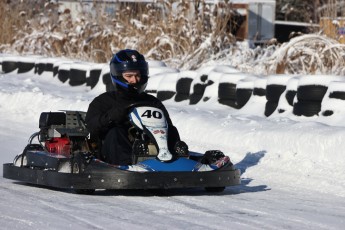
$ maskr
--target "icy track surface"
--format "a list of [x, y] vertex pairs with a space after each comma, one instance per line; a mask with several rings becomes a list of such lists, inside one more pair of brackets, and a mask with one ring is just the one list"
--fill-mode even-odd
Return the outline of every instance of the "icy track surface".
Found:
[[345, 131], [344, 124], [332, 125], [316, 122], [316, 118], [273, 117], [269, 118], [258, 116], [256, 111], [247, 110], [245, 114], [212, 102], [191, 106], [184, 103], [165, 102], [173, 121], [179, 130], [182, 138], [187, 142], [192, 150], [203, 152], [210, 149], [219, 149], [229, 155], [234, 164], [242, 170], [242, 185], [229, 187], [221, 194], [208, 193], [201, 189], [157, 191], [98, 191], [93, 195], [77, 195], [71, 191], [50, 189], [12, 181], [2, 178], [2, 164], [11, 162], [15, 156], [23, 150], [30, 135], [38, 130], [38, 120], [40, 112], [63, 110], [86, 110], [90, 101], [104, 90], [101, 85], [91, 91], [83, 87], [70, 87], [67, 83], [63, 84], [49, 74], [36, 75], [32, 73], [20, 74], [0, 74], [0, 144], [1, 148], [0, 167], [0, 229], [165, 229], [344, 229], [345, 219], [345, 180], [344, 167]]

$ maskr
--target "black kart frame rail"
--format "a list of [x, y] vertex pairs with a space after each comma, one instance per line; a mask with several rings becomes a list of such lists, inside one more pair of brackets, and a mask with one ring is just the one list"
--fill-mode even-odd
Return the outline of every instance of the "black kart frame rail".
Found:
[[229, 166], [225, 169], [212, 171], [198, 172], [134, 172], [117, 169], [114, 167], [97, 167], [89, 171], [88, 170], [78, 174], [65, 173], [61, 173], [54, 171], [15, 166], [11, 163], [3, 164], [3, 177], [9, 179], [25, 182], [32, 184], [40, 185], [57, 188], [68, 189], [161, 189], [184, 188], [211, 187], [226, 187], [240, 184], [240, 170]]

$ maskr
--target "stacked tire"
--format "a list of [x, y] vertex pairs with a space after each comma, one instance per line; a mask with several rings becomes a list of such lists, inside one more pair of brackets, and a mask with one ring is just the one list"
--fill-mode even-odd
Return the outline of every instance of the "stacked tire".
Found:
[[296, 97], [297, 88], [298, 84], [299, 78], [298, 76], [294, 76], [287, 81], [286, 85], [286, 89], [282, 94], [280, 97], [278, 104], [277, 110], [279, 114], [284, 114], [282, 113], [291, 112], [292, 114], [293, 108], [293, 104]]
[[297, 90], [297, 101], [293, 105], [293, 114], [299, 116], [304, 116], [309, 117], [313, 116], [318, 115], [321, 110], [321, 103], [327, 91], [330, 82], [335, 81], [341, 81], [341, 78], [337, 76], [321, 75], [317, 75], [315, 76], [305, 76], [300, 78]]
[[185, 101], [190, 99], [190, 91], [193, 80], [197, 77], [197, 72], [193, 71], [182, 71], [181, 73], [180, 71], [176, 84], [176, 94], [174, 100], [177, 102]]
[[189, 99], [189, 103], [190, 105], [194, 105], [196, 104], [202, 99], [206, 88], [214, 83], [212, 80], [208, 80], [208, 75], [204, 74], [199, 77], [195, 78], [191, 84], [190, 95]]
[[176, 93], [176, 84], [179, 73], [169, 73], [164, 75], [164, 80], [160, 81], [160, 82], [157, 89], [157, 98], [162, 101], [168, 100], [174, 97]]
[[18, 73], [25, 73], [30, 71], [34, 69], [35, 65], [35, 61], [34, 63], [33, 58], [29, 57], [20, 57], [22, 58], [18, 59], [17, 65], [18, 69]]
[[286, 89], [286, 85], [291, 76], [287, 75], [273, 75], [268, 77], [266, 85], [266, 97], [267, 101], [265, 107], [265, 116], [269, 116], [275, 111], [278, 106], [278, 104], [280, 97]]
[[328, 87], [328, 89], [321, 104], [321, 116], [326, 117], [338, 115], [341, 119], [344, 117], [345, 113], [345, 83], [344, 81], [340, 82], [336, 81], [338, 82], [331, 82]]
[[257, 78], [257, 76], [253, 76], [255, 75], [251, 76], [245, 76], [247, 77], [237, 82], [236, 87], [236, 98], [237, 108], [240, 109], [249, 101], [253, 93], [254, 87], [254, 82]]
[[218, 102], [221, 104], [225, 105], [238, 109], [239, 107], [237, 103], [238, 98], [240, 94], [237, 94], [237, 83], [242, 80], [248, 77], [254, 75], [248, 75], [241, 73], [226, 73], [224, 74], [223, 74], [219, 82], [218, 91]]
[[95, 64], [97, 65], [92, 65], [89, 70], [89, 74], [87, 76], [86, 81], [86, 85], [90, 87], [92, 89], [98, 84], [102, 70], [104, 67], [105, 66], [109, 66], [106, 64]]
[[17, 69], [18, 67], [17, 61], [18, 57], [3, 57], [2, 62], [2, 72], [7, 73], [9, 73]]

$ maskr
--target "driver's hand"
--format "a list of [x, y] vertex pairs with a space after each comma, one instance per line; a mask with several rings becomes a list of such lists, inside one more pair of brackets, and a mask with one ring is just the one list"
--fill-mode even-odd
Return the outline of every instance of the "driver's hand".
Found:
[[188, 145], [183, 141], [177, 141], [174, 147], [174, 149], [177, 155], [181, 156], [188, 155], [189, 151], [188, 149]]

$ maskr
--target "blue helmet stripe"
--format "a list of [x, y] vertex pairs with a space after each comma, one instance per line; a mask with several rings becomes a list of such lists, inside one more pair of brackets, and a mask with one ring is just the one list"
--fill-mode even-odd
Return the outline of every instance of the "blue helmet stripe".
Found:
[[118, 58], [116, 54], [114, 58], [117, 60], [117, 61], [121, 63], [122, 62], [124, 62]]
[[125, 88], [129, 88], [128, 84], [124, 83], [119, 80], [118, 81], [115, 77], [111, 76], [113, 82], [120, 85], [121, 86]]

